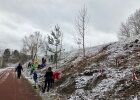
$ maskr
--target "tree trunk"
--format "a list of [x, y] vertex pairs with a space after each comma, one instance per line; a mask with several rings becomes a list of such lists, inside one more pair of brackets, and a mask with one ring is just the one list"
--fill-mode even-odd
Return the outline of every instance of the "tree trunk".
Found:
[[56, 70], [57, 68], [57, 45], [56, 47]]
[[34, 62], [33, 51], [32, 49], [31, 51], [31, 56], [32, 62]]
[[62, 46], [63, 38], [63, 33], [61, 37], [60, 49], [60, 53], [59, 58], [61, 59], [62, 50], [63, 50]]
[[84, 39], [84, 35], [83, 38], [83, 54], [85, 58], [85, 46]]
[[83, 36], [83, 54], [85, 58], [85, 17], [83, 17], [83, 34], [82, 32]]

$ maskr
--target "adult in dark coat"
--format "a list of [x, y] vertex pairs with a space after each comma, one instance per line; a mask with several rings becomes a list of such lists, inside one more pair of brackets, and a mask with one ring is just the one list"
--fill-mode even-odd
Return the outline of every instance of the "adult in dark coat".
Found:
[[42, 92], [44, 93], [46, 89], [47, 85], [48, 86], [47, 91], [48, 93], [49, 91], [52, 80], [53, 73], [51, 69], [51, 67], [49, 67], [44, 77], [45, 77], [45, 84]]
[[43, 63], [45, 67], [46, 65], [46, 60], [43, 56], [42, 61], [42, 65]]
[[21, 73], [21, 69], [23, 72], [23, 69], [21, 65], [22, 64], [19, 64], [16, 69], [17, 73], [17, 78], [20, 79]]

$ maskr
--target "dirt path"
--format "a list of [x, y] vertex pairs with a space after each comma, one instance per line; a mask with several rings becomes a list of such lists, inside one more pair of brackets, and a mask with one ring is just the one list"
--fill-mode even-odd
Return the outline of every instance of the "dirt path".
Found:
[[0, 100], [41, 100], [41, 97], [37, 95], [35, 91], [34, 91], [29, 83], [22, 77], [20, 78], [22, 79], [17, 79], [16, 72], [15, 74], [14, 69], [10, 68], [11, 69], [8, 69], [0, 73]]

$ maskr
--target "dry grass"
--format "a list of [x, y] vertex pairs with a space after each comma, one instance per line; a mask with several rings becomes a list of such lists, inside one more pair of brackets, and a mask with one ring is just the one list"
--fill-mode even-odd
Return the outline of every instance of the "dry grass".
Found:
[[62, 88], [59, 88], [58, 91], [60, 94], [70, 95], [71, 94], [75, 91], [75, 82], [73, 81], [72, 83]]
[[93, 79], [90, 81], [88, 83], [84, 88], [86, 90], [91, 90], [92, 88], [97, 86], [97, 84], [99, 84], [102, 80], [107, 78], [105, 73], [104, 75], [103, 73], [102, 77], [101, 75], [99, 76], [94, 80]]

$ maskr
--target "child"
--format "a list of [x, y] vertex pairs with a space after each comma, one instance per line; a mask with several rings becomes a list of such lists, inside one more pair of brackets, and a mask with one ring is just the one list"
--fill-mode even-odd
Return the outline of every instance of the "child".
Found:
[[44, 66], [44, 64], [41, 64], [41, 68], [45, 67]]
[[30, 69], [31, 73], [30, 74], [31, 76], [34, 70], [34, 69], [33, 65]]
[[28, 68], [31, 68], [31, 63], [29, 61], [28, 66]]
[[39, 63], [38, 68], [39, 69], [41, 69], [41, 65]]
[[38, 71], [34, 70], [33, 75], [33, 79], [35, 83], [34, 89], [35, 88], [36, 90], [37, 79], [38, 77], [37, 72]]

